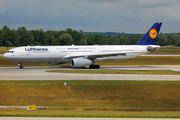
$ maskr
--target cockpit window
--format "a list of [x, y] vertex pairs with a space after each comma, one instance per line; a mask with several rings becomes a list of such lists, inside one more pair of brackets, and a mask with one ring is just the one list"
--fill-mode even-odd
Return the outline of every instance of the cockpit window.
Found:
[[14, 51], [9, 51], [6, 53], [14, 53]]

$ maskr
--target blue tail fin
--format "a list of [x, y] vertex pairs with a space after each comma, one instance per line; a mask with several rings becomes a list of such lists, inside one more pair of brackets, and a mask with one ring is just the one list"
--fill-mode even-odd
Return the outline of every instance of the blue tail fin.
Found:
[[138, 43], [134, 44], [135, 45], [154, 45], [156, 41], [157, 37], [161, 27], [162, 23], [155, 23], [144, 36]]

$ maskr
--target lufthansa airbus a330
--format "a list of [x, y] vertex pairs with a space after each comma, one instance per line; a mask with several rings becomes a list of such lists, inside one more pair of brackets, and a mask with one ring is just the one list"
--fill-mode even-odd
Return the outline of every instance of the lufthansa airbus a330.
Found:
[[105, 61], [122, 60], [132, 58], [146, 53], [154, 50], [160, 47], [159, 45], [155, 45], [156, 39], [160, 30], [162, 23], [154, 23], [154, 24], [139, 42], [133, 45], [98, 45], [92, 46], [89, 45], [85, 46], [74, 46], [76, 45], [68, 46], [27, 46], [19, 47], [11, 49], [6, 53], [3, 55], [5, 58], [10, 60], [19, 62], [19, 68], [24, 68], [23, 63], [38, 62], [46, 62], [50, 65], [55, 65], [67, 63], [70, 63], [72, 67], [82, 67], [89, 66], [89, 68], [94, 68], [99, 70], [100, 66], [95, 64], [95, 62], [101, 61]]

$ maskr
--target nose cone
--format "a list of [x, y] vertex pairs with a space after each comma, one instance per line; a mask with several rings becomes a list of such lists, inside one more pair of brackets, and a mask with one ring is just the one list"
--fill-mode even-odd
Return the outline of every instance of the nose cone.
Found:
[[7, 53], [3, 54], [3, 57], [6, 58], [7, 57]]
[[12, 61], [16, 61], [14, 57], [14, 54], [12, 53], [6, 53], [2, 56], [5, 58]]
[[7, 59], [12, 58], [9, 56], [11, 55], [6, 53], [2, 55], [4, 56], [3, 57]]

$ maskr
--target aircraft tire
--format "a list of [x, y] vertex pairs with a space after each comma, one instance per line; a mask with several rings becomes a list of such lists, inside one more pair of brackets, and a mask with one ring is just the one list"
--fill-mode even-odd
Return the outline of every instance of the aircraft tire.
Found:
[[98, 65], [90, 65], [89, 68], [92, 69], [99, 69], [101, 67]]
[[22, 65], [20, 65], [19, 68], [22, 69], [25, 67]]
[[96, 65], [96, 69], [99, 69], [100, 67], [100, 65]]

